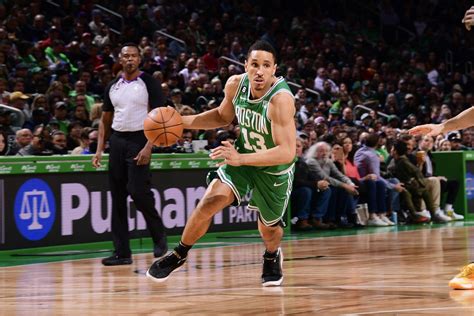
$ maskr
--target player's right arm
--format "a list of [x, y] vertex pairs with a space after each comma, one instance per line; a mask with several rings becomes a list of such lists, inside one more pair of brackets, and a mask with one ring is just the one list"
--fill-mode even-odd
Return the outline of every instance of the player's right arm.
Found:
[[235, 95], [242, 75], [234, 75], [229, 78], [225, 86], [224, 93], [225, 91], [225, 96], [219, 107], [196, 115], [184, 116], [182, 118], [184, 129], [213, 129], [229, 125], [233, 120], [235, 116], [234, 105], [233, 107], [232, 101]]
[[417, 126], [409, 130], [409, 133], [413, 135], [424, 135], [435, 136], [442, 133], [446, 133], [455, 130], [459, 130], [474, 126], [474, 107], [465, 110], [456, 116], [442, 123], [438, 124], [428, 124]]
[[105, 141], [109, 138], [113, 119], [114, 112], [108, 111], [106, 112], [102, 112], [101, 118], [99, 123], [98, 134], [98, 140], [96, 153], [93, 157], [92, 162], [93, 167], [97, 168], [101, 166], [102, 154], [105, 148]]

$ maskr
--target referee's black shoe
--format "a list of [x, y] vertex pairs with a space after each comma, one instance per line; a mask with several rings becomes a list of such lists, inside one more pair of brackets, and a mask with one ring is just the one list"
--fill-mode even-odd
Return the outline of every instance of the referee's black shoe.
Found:
[[102, 264], [105, 266], [127, 265], [129, 265], [133, 263], [133, 261], [131, 257], [121, 257], [117, 255], [114, 253], [112, 256], [102, 259]]
[[283, 281], [283, 271], [282, 273], [283, 255], [280, 247], [274, 255], [270, 256], [265, 252], [263, 259], [262, 285], [262, 286], [266, 287], [271, 286], [280, 286]]
[[187, 259], [186, 257], [183, 258], [175, 251], [170, 252], [170, 253], [154, 262], [147, 271], [146, 276], [156, 282], [163, 282], [167, 280], [171, 273], [177, 271], [185, 263]]

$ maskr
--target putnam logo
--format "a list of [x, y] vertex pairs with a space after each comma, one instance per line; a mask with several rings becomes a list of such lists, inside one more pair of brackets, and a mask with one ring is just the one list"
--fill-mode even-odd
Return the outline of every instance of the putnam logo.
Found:
[[14, 214], [16, 225], [22, 236], [29, 240], [39, 240], [45, 237], [51, 229], [54, 223], [56, 211], [55, 199], [52, 190], [46, 182], [40, 179], [34, 178], [25, 182], [19, 189], [15, 197]]

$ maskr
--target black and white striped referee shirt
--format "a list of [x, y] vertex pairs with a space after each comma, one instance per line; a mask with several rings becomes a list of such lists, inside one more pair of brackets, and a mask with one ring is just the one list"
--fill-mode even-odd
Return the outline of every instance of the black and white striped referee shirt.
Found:
[[104, 97], [104, 102], [102, 108], [104, 112], [114, 112], [112, 127], [113, 130], [121, 132], [130, 132], [143, 130], [143, 123], [149, 111], [154, 108], [164, 105], [164, 97], [159, 82], [149, 74], [142, 72], [136, 79], [129, 81], [120, 76], [112, 81], [105, 90]]

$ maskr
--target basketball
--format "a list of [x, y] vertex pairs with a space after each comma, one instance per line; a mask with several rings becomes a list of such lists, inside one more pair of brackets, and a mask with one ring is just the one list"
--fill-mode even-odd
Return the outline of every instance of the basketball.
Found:
[[149, 112], [146, 119], [144, 121], [144, 132], [147, 139], [157, 146], [170, 146], [176, 143], [177, 140], [182, 136], [183, 126], [181, 115], [173, 108], [169, 107], [159, 107]]

